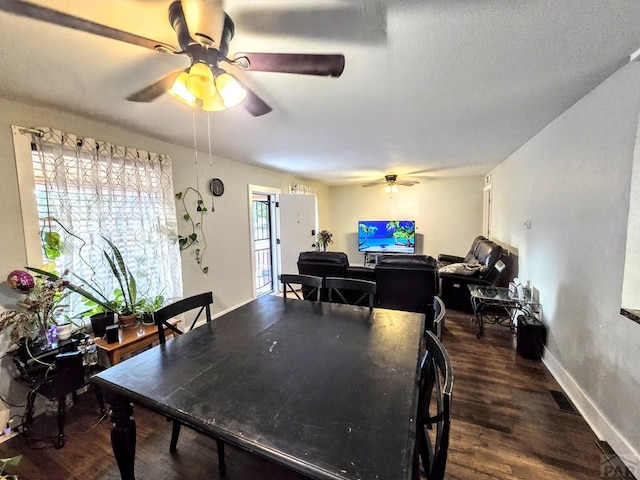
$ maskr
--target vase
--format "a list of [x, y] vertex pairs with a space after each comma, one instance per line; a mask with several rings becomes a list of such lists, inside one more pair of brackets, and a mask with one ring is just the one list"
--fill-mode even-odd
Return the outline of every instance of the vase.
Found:
[[95, 314], [90, 317], [93, 333], [96, 338], [101, 338], [106, 334], [106, 330], [107, 326], [115, 324], [114, 313], [112, 312], [105, 312], [103, 313]]
[[48, 349], [49, 345], [51, 344], [50, 339], [48, 332], [48, 328], [45, 326], [41, 326], [38, 330], [34, 339], [33, 340], [33, 344], [39, 348], [40, 350], [44, 350]]
[[56, 330], [57, 339], [60, 340], [66, 340], [70, 338], [72, 333], [72, 324], [70, 323], [64, 323], [59, 325], [58, 326], [57, 324], [55, 332]]
[[123, 330], [131, 330], [137, 327], [137, 314], [128, 314], [126, 315], [119, 315], [118, 320]]
[[323, 244], [322, 247], [322, 251], [325, 252], [327, 251], [327, 244]]

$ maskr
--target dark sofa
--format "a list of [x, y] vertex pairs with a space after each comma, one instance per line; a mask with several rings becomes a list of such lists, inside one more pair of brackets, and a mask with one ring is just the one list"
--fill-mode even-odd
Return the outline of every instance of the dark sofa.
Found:
[[441, 287], [441, 297], [447, 308], [470, 312], [472, 308], [468, 284], [476, 284], [495, 285], [504, 266], [499, 263], [503, 255], [503, 250], [501, 246], [483, 236], [478, 236], [473, 241], [469, 251], [465, 257], [446, 254], [439, 254], [438, 259], [438, 265]]
[[[376, 299], [377, 307], [425, 313], [428, 320], [433, 320], [433, 311], [434, 295], [438, 293], [439, 283], [437, 265], [433, 258], [422, 255], [403, 255], [397, 254], [381, 255], [375, 268], [350, 266], [347, 255], [342, 252], [300, 252], [298, 260], [298, 273], [319, 276], [324, 278], [328, 276], [374, 280], [377, 288]], [[321, 300], [328, 301], [327, 291], [322, 291]], [[431, 324], [426, 326], [431, 329]]]
[[[347, 277], [346, 273], [349, 266], [349, 262], [346, 253], [340, 252], [329, 252], [308, 251], [300, 253], [297, 261], [298, 273], [302, 274], [318, 276], [323, 278], [330, 277]], [[328, 293], [325, 288], [321, 290], [321, 301], [328, 301]], [[307, 294], [306, 290], [310, 287], [303, 287], [303, 294]]]
[[425, 313], [427, 319], [433, 319], [433, 310], [434, 296], [439, 292], [439, 285], [437, 265], [433, 258], [422, 255], [381, 255], [374, 270], [377, 289], [377, 305], [385, 308]]

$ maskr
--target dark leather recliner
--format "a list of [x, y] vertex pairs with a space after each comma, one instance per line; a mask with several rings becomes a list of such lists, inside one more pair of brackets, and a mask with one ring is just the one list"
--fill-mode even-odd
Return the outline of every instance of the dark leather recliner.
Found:
[[500, 260], [503, 254], [503, 247], [481, 236], [473, 240], [472, 246], [466, 257], [462, 257], [444, 254], [439, 255], [438, 264], [441, 286], [441, 297], [447, 308], [464, 311], [471, 312], [472, 308], [468, 284], [477, 284], [494, 285], [501, 272], [496, 267], [496, 263]]
[[375, 275], [377, 287], [377, 307], [424, 313], [426, 317], [426, 329], [431, 329], [434, 316], [433, 306], [434, 298], [438, 291], [439, 285], [438, 273], [436, 261], [431, 257], [423, 255], [381, 255], [375, 269]]
[[[346, 277], [346, 272], [349, 265], [347, 254], [343, 252], [330, 252], [304, 251], [299, 254], [297, 265], [299, 274], [311, 275], [324, 278], [328, 277]], [[326, 289], [322, 289], [321, 296], [321, 301], [328, 301], [328, 293]], [[303, 286], [302, 290], [305, 295], [308, 293], [305, 289], [311, 289]]]
[[485, 237], [481, 235], [476, 237], [473, 241], [470, 249], [465, 257], [458, 256], [449, 254], [439, 254], [437, 263], [439, 268], [450, 264], [457, 263], [472, 263], [477, 257], [477, 250], [480, 243], [485, 240], [489, 240]]

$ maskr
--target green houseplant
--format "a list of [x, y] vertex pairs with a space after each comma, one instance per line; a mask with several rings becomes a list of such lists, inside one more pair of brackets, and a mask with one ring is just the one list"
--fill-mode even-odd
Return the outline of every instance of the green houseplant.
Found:
[[16, 305], [16, 309], [4, 311], [0, 315], [0, 332], [12, 326], [11, 340], [17, 342], [21, 340], [38, 336], [44, 341], [48, 330], [59, 322], [58, 318], [62, 316], [63, 311], [66, 307], [64, 300], [69, 294], [67, 290], [68, 279], [57, 276], [51, 279], [45, 270], [39, 270], [43, 273], [35, 278], [25, 271], [17, 270], [10, 273], [7, 279], [9, 285], [24, 296]]
[[[98, 286], [74, 274], [79, 281], [79, 285], [69, 281], [65, 287], [85, 298], [85, 303], [90, 309], [84, 314], [93, 315], [108, 312], [118, 316], [124, 329], [135, 325], [140, 303], [137, 294], [137, 284], [135, 278], [131, 273], [124, 260], [123, 256], [117, 246], [109, 239], [102, 237], [108, 245], [108, 249], [103, 250], [103, 255], [106, 260], [118, 286], [112, 293], [106, 293]], [[36, 272], [47, 277], [52, 281], [56, 281], [61, 277], [55, 273], [32, 267], [28, 267], [29, 270]]]
[[321, 246], [323, 251], [326, 251], [328, 245], [333, 243], [332, 236], [334, 235], [329, 231], [325, 229], [320, 231], [317, 235], [316, 240], [318, 245]]
[[[175, 194], [176, 200], [180, 201], [183, 211], [182, 219], [189, 223], [190, 231], [186, 236], [179, 235], [178, 241], [180, 250], [184, 251], [194, 246], [194, 253], [196, 262], [203, 273], [208, 273], [209, 268], [203, 264], [205, 253], [207, 249], [207, 243], [203, 227], [204, 213], [208, 211], [205, 205], [201, 194], [195, 187], [189, 187], [183, 192], [179, 192]], [[190, 213], [187, 198], [190, 194], [194, 195], [196, 199], [195, 213]]]

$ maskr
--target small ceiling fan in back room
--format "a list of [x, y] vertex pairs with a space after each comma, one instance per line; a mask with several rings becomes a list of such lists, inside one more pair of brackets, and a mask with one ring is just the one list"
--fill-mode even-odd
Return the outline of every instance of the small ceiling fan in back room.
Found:
[[238, 53], [228, 58], [229, 48], [235, 29], [233, 21], [222, 9], [220, 1], [204, 2], [207, 8], [219, 8], [222, 29], [212, 24], [210, 33], [200, 27], [191, 34], [181, 1], [174, 1], [168, 6], [169, 21], [176, 34], [179, 48], [134, 34], [77, 17], [39, 5], [19, 0], [0, 0], [0, 10], [14, 14], [94, 34], [173, 55], [186, 55], [190, 59], [188, 67], [172, 71], [144, 88], [128, 96], [128, 100], [138, 102], [150, 102], [167, 92], [182, 102], [193, 107], [198, 106], [207, 111], [219, 111], [240, 104], [254, 116], [264, 115], [272, 110], [261, 98], [220, 66], [224, 63], [235, 66], [241, 70], [338, 77], [342, 74], [345, 64], [344, 54], [268, 53]]
[[390, 175], [385, 175], [384, 180], [380, 180], [375, 182], [369, 183], [362, 185], [364, 187], [368, 187], [380, 185], [385, 185], [384, 189], [386, 193], [394, 193], [398, 190], [397, 186], [412, 186], [420, 182], [413, 180], [398, 180], [397, 178], [398, 176], [394, 174], [388, 174]]

